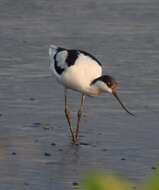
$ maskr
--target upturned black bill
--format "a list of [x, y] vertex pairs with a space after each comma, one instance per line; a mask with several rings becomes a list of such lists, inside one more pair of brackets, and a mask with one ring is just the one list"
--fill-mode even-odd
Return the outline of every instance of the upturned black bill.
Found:
[[116, 92], [114, 92], [112, 93], [117, 100], [120, 104], [123, 109], [129, 114], [133, 116], [136, 116], [128, 110], [121, 101]]

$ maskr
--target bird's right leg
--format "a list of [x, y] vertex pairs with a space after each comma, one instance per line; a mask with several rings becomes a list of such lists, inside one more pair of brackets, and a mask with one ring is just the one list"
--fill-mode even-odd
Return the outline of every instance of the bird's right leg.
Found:
[[78, 140], [79, 136], [80, 122], [83, 110], [85, 96], [82, 94], [81, 99], [80, 106], [77, 116], [77, 124], [76, 131], [75, 135], [76, 143], [78, 143], [79, 138]]
[[72, 142], [75, 143], [75, 138], [73, 130], [71, 123], [71, 115], [69, 109], [68, 111], [67, 100], [67, 90], [66, 88], [64, 93], [65, 99], [65, 115], [67, 120], [71, 135], [72, 139]]

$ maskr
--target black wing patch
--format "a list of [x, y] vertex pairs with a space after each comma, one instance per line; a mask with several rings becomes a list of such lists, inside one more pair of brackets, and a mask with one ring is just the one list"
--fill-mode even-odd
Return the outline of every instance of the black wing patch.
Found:
[[58, 67], [58, 60], [57, 62], [56, 56], [57, 56], [59, 52], [64, 51], [66, 50], [68, 53], [67, 57], [65, 61], [68, 67], [74, 65], [77, 58], [78, 58], [79, 52], [78, 50], [67, 50], [63, 48], [58, 48], [56, 53], [54, 57], [55, 67], [56, 72], [60, 75], [65, 71], [65, 69], [60, 67], [59, 65]]
[[68, 54], [66, 60], [67, 66], [71, 66], [75, 64], [76, 59], [78, 58], [79, 52], [78, 50], [68, 50]]
[[60, 75], [64, 72], [65, 69], [60, 67], [59, 65], [58, 67], [58, 62], [56, 58], [58, 51], [54, 56], [54, 61], [55, 63], [54, 64], [56, 72]]

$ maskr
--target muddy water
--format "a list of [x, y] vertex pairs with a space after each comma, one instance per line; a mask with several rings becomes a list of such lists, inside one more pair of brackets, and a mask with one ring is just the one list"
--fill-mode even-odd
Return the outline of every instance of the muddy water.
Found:
[[[152, 166], [156, 165], [159, 159], [159, 144], [158, 140], [159, 132], [159, 34], [159, 2], [144, 0], [139, 1], [133, 0], [94, 1], [86, 0], [76, 1], [70, 0], [68, 4], [64, 0], [54, 1], [48, 0], [22, 1], [16, 0], [12, 1], [6, 0], [0, 0], [0, 7], [0, 115], [0, 189], [11, 190], [31, 189], [36, 190], [68, 190], [73, 189], [73, 183], [78, 182], [81, 175], [92, 168], [102, 168], [118, 172], [135, 182], [140, 182], [152, 172]], [[98, 98], [86, 98], [85, 114], [81, 126], [81, 146], [72, 146], [69, 140], [67, 127], [63, 111], [63, 90], [51, 76], [48, 67], [48, 47], [50, 43], [66, 47], [83, 49], [95, 55], [103, 64], [104, 72], [114, 75], [119, 84], [119, 90], [120, 96], [130, 110], [136, 114], [135, 118], [128, 115], [123, 111], [112, 96], [105, 94]], [[76, 117], [76, 113], [79, 103], [79, 94], [71, 93], [69, 99], [73, 117]]]

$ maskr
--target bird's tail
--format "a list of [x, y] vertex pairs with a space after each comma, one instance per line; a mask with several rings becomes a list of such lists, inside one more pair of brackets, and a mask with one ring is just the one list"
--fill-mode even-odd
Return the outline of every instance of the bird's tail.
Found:
[[52, 57], [55, 55], [58, 48], [58, 47], [54, 45], [50, 45], [49, 48], [49, 56]]

